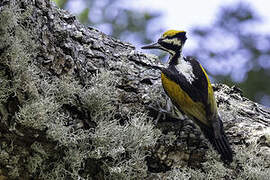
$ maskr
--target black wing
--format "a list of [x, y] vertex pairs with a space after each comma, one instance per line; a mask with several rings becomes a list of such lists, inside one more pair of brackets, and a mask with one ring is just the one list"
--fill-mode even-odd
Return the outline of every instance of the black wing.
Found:
[[191, 57], [187, 57], [183, 60], [190, 62], [193, 69], [193, 73], [195, 77], [195, 79], [191, 82], [193, 83], [188, 82], [184, 75], [179, 73], [176, 69], [174, 65], [170, 66], [166, 69], [163, 69], [162, 72], [170, 79], [177, 83], [189, 96], [194, 102], [199, 102], [203, 103], [207, 108], [208, 104], [208, 82], [206, 77], [198, 61]]

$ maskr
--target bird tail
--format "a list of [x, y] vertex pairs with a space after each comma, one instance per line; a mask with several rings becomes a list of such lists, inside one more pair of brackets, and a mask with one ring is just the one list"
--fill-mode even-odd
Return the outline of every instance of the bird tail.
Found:
[[[228, 140], [226, 136], [224, 131], [223, 124], [219, 116], [218, 117], [218, 121], [217, 125], [219, 125], [219, 127], [212, 127], [210, 128], [205, 126], [201, 126], [202, 131], [207, 139], [208, 139], [216, 151], [221, 155], [221, 159], [226, 163], [231, 163], [233, 160], [233, 153]], [[218, 129], [219, 130], [218, 135], [215, 133]], [[217, 129], [214, 129], [215, 128]]]

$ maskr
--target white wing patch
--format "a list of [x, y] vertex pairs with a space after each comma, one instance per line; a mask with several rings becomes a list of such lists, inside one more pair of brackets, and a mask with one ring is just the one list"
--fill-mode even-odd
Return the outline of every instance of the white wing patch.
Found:
[[175, 66], [177, 71], [185, 76], [185, 77], [190, 84], [192, 84], [192, 83], [194, 80], [195, 76], [193, 72], [193, 69], [190, 63], [191, 62], [185, 61], [185, 60], [181, 58], [181, 59], [178, 60], [178, 64]]

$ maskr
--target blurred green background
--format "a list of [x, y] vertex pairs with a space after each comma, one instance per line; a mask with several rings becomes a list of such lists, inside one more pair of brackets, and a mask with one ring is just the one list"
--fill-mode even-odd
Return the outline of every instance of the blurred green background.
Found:
[[[217, 82], [224, 83], [228, 85], [236, 85], [242, 89], [245, 96], [252, 100], [270, 107], [270, 34], [267, 30], [263, 33], [256, 28], [258, 24], [263, 22], [264, 17], [260, 16], [260, 9], [254, 8], [251, 4], [240, 1], [236, 1], [233, 3], [229, 3], [221, 5], [216, 13], [214, 20], [206, 25], [198, 24], [194, 24], [188, 31], [188, 37], [194, 46], [185, 48], [184, 53], [185, 56], [189, 55], [194, 56], [198, 59], [208, 72], [213, 82]], [[136, 2], [136, 0], [123, 1], [121, 0], [53, 0], [61, 8], [66, 9], [76, 15], [83, 24], [94, 27], [114, 37], [133, 44], [138, 48], [143, 45], [155, 41], [167, 28], [165, 25], [164, 13], [163, 9], [152, 11], [136, 9], [131, 7], [128, 2]], [[196, 16], [196, 10], [190, 9], [190, 14], [182, 14], [179, 8], [178, 16]], [[172, 2], [180, 2], [176, 0], [170, 2], [172, 8], [167, 11], [178, 11]], [[162, 58], [168, 58], [163, 54], [158, 54], [159, 52], [154, 52]], [[186, 1], [182, 1], [182, 9]], [[210, 8], [209, 11], [215, 11]]]

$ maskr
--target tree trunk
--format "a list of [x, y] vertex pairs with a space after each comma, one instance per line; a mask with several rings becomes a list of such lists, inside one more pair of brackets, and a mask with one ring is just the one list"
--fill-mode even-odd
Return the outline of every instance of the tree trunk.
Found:
[[[168, 100], [161, 87], [159, 70], [154, 66], [162, 66], [156, 57], [144, 54], [135, 50], [134, 46], [115, 39], [95, 29], [80, 24], [74, 15], [58, 8], [49, 1], [45, 0], [1, 0], [0, 5], [0, 110], [0, 179], [32, 179], [109, 179], [180, 178], [196, 178], [195, 171], [203, 178], [258, 177], [266, 177], [269, 172], [270, 160], [270, 109], [249, 100], [245, 98], [237, 87], [229, 87], [222, 84], [214, 85], [215, 94], [225, 131], [235, 153], [235, 161], [230, 165], [223, 165], [217, 156], [209, 147], [211, 147], [194, 124], [183, 116], [176, 116], [162, 111], [167, 105]], [[159, 116], [159, 122], [155, 121]]]

